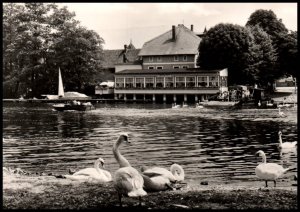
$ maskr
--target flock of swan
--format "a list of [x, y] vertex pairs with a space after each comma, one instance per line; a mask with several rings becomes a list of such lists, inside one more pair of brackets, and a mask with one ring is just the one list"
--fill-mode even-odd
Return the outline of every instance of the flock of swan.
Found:
[[[261, 150], [260, 150], [255, 154], [257, 154], [262, 157], [262, 163], [258, 165], [255, 169], [256, 176], [261, 179], [265, 181], [265, 184], [267, 188], [268, 186], [268, 181], [273, 181], [274, 183], [274, 187], [276, 187], [276, 180], [288, 171], [292, 170], [297, 168], [284, 168], [280, 165], [275, 163], [267, 163], [265, 153]], [[279, 138], [279, 142], [278, 147], [280, 151], [280, 152], [284, 152], [286, 153], [294, 150], [297, 146], [297, 141], [291, 142], [282, 142], [282, 136], [281, 138], [282, 133], [280, 130], [278, 133]]]
[[104, 160], [101, 158], [97, 159], [94, 164], [94, 168], [86, 168], [78, 171], [72, 174], [63, 175], [63, 177], [74, 181], [95, 182], [99, 182], [103, 183], [112, 181], [114, 182], [114, 186], [118, 194], [120, 205], [122, 207], [122, 196], [139, 197], [139, 202], [141, 205], [141, 197], [147, 195], [147, 192], [151, 192], [162, 191], [170, 189], [173, 189], [172, 184], [178, 182], [182, 182], [184, 179], [184, 170], [180, 165], [176, 164], [171, 164], [170, 170], [160, 167], [141, 167], [141, 173], [130, 165], [129, 161], [120, 153], [119, 148], [122, 143], [130, 143], [127, 133], [121, 133], [117, 140], [113, 146], [113, 153], [115, 158], [119, 165], [119, 169], [115, 172], [113, 177], [108, 171], [104, 170]]
[[[138, 197], [141, 205], [141, 198], [147, 194], [147, 192], [151, 192], [164, 191], [173, 188], [174, 183], [181, 182], [184, 180], [185, 176], [183, 168], [177, 164], [171, 164], [170, 170], [160, 167], [147, 167], [143, 166], [140, 171], [131, 166], [128, 160], [120, 153], [119, 148], [122, 143], [129, 144], [130, 142], [127, 133], [121, 133], [113, 146], [113, 153], [115, 158], [119, 165], [119, 169], [116, 170], [113, 178], [109, 171], [104, 170], [104, 160], [101, 158], [97, 159], [94, 164], [94, 168], [86, 168], [69, 175], [64, 175], [63, 177], [71, 180], [82, 181], [94, 181], [103, 183], [113, 181], [115, 189], [117, 191], [120, 204], [122, 207], [122, 196], [134, 197]], [[293, 169], [288, 168], [284, 168], [280, 165], [275, 163], [267, 163], [265, 153], [260, 149], [256, 154], [262, 157], [262, 163], [255, 168], [255, 172], [257, 177], [265, 181], [267, 188], [269, 180], [274, 182], [274, 187], [276, 187], [276, 180], [286, 172]], [[281, 149], [291, 149], [297, 147], [297, 142], [282, 142], [281, 131], [278, 132], [279, 138], [279, 143], [278, 147]]]

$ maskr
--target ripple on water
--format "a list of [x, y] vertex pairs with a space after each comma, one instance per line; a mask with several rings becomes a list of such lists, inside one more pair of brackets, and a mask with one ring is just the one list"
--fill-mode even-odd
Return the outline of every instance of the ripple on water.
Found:
[[[177, 163], [183, 165], [186, 175], [186, 180], [190, 182], [205, 180], [218, 183], [227, 183], [233, 180], [240, 181], [251, 180], [255, 176], [254, 169], [261, 160], [255, 157], [255, 152], [261, 149], [266, 153], [268, 162], [274, 162], [288, 166], [297, 166], [297, 153], [286, 153], [281, 157], [275, 145], [278, 131], [282, 129], [284, 141], [297, 141], [297, 111], [289, 111], [289, 116], [286, 120], [274, 118], [278, 111], [266, 110], [228, 110], [220, 111], [212, 109], [199, 110], [173, 110], [169, 108], [152, 108], [148, 105], [119, 105], [99, 104], [96, 110], [83, 113], [72, 112], [68, 113], [59, 113], [50, 111], [51, 106], [42, 105], [38, 108], [34, 107], [21, 107], [17, 104], [12, 107], [4, 107], [3, 132], [3, 162], [5, 166], [21, 167], [34, 171], [39, 171], [61, 173], [66, 173], [69, 168], [76, 168], [93, 167], [94, 160], [99, 157], [104, 158], [108, 170], [115, 171], [118, 167], [112, 153], [112, 146], [120, 132], [128, 132], [132, 145], [122, 145], [120, 150], [133, 166], [139, 169], [142, 165], [153, 166], [161, 166], [169, 169], [171, 163]], [[297, 173], [294, 171], [289, 174]]]

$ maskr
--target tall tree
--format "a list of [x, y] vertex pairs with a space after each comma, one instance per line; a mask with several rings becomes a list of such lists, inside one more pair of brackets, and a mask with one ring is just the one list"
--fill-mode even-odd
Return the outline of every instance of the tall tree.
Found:
[[249, 68], [249, 74], [253, 75], [256, 84], [258, 84], [261, 86], [268, 86], [266, 85], [272, 86], [273, 82], [277, 78], [279, 74], [276, 67], [277, 55], [275, 49], [273, 48], [272, 41], [269, 35], [260, 27], [257, 25], [253, 27], [249, 27], [250, 32], [252, 35], [254, 44], [250, 50], [252, 56], [252, 60], [251, 64]]
[[297, 54], [297, 39], [296, 32], [289, 32], [289, 31], [282, 22], [282, 20], [277, 18], [276, 14], [271, 10], [264, 10], [260, 9], [251, 14], [247, 23], [246, 22], [246, 26], [251, 26], [253, 27], [257, 25], [263, 29], [267, 34], [269, 34], [272, 41], [273, 47], [275, 49], [278, 56], [277, 63], [275, 67], [276, 70], [273, 72], [277, 72], [277, 78], [284, 76], [286, 74], [290, 74], [295, 76], [297, 68], [295, 61]]
[[20, 85], [21, 75], [19, 70], [21, 65], [19, 59], [18, 55], [20, 51], [18, 44], [22, 39], [20, 33], [20, 28], [22, 27], [19, 20], [19, 15], [23, 12], [24, 8], [22, 6], [12, 3], [8, 3], [3, 5], [3, 68], [3, 83], [4, 97], [8, 96], [15, 97], [19, 97], [19, 89]]
[[286, 34], [288, 33], [288, 30], [282, 22], [282, 20], [277, 18], [276, 14], [271, 10], [268, 10], [261, 9], [257, 10], [250, 15], [249, 19], [246, 24], [246, 26], [255, 26], [257, 25], [263, 29], [266, 33], [270, 35], [272, 40], [276, 40], [279, 34], [283, 33]]
[[247, 73], [249, 64], [251, 61], [251, 55], [249, 50], [253, 43], [253, 39], [250, 35], [248, 30], [244, 27], [238, 25], [228, 24], [219, 24], [209, 29], [203, 38], [199, 45], [199, 55], [197, 63], [200, 67], [209, 69], [228, 68], [229, 75], [228, 80], [229, 84], [251, 83], [254, 79], [251, 79]]
[[88, 84], [93, 81], [92, 74], [99, 69], [101, 61], [102, 47], [103, 39], [96, 33], [81, 26], [79, 22], [75, 20], [75, 13], [70, 13], [66, 7], [60, 8], [55, 4], [33, 3], [18, 4], [14, 3], [5, 3], [3, 13], [3, 64], [4, 81], [3, 85], [4, 92], [7, 97], [17, 97], [21, 94], [26, 94], [30, 97], [37, 97], [44, 93], [57, 93], [57, 85], [58, 67], [60, 67], [66, 76], [64, 80], [71, 89], [81, 89], [83, 85]]

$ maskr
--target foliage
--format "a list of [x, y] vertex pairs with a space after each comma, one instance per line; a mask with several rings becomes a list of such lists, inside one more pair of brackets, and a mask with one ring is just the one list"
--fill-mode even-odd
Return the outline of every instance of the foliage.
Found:
[[282, 33], [286, 34], [289, 32], [288, 31], [284, 24], [283, 24], [281, 19], [278, 20], [276, 14], [271, 10], [266, 10], [260, 9], [258, 10], [257, 10], [250, 15], [249, 19], [246, 24], [246, 26], [255, 26], [257, 25], [263, 29], [266, 33], [270, 35], [272, 40], [276, 39], [277, 36]]
[[59, 66], [66, 84], [66, 89], [79, 91], [83, 90], [83, 85], [90, 84], [94, 73], [98, 70], [101, 63], [100, 57], [102, 52], [102, 47], [103, 39], [95, 32], [82, 27], [79, 22], [74, 19], [75, 14], [68, 11], [66, 7], [60, 8], [55, 4], [37, 3], [27, 3], [23, 4], [9, 3], [5, 3], [3, 9], [3, 65], [4, 80], [3, 84], [5, 97], [18, 97], [25, 94], [31, 97], [37, 97], [42, 94], [57, 93], [58, 73]]
[[258, 10], [251, 14], [246, 26], [252, 26], [252, 27], [257, 25], [263, 29], [271, 38], [273, 47], [276, 51], [278, 58], [276, 62], [277, 73], [275, 79], [279, 78], [285, 75], [291, 75], [295, 76], [298, 74], [296, 73], [297, 67], [296, 63], [297, 51], [297, 32], [289, 32], [289, 31], [282, 22], [282, 20], [277, 18], [276, 14], [270, 10], [264, 10], [260, 9], [262, 10]]
[[256, 26], [248, 28], [253, 37], [253, 44], [250, 50], [252, 56], [252, 60], [249, 66], [248, 73], [252, 75], [254, 79], [254, 83], [261, 85], [271, 85], [274, 79], [275, 79], [280, 75], [276, 66], [277, 56], [276, 52], [272, 44], [272, 41], [270, 37], [263, 29], [256, 25]]
[[238, 25], [228, 24], [218, 24], [207, 31], [207, 32], [200, 43], [199, 48], [199, 56], [196, 64], [205, 69], [211, 69], [228, 68], [229, 75], [228, 78], [229, 84], [249, 83], [251, 80], [247, 74], [249, 63], [251, 60], [251, 55], [250, 51], [249, 51], [253, 44], [253, 39], [250, 35], [249, 31], [245, 28]]

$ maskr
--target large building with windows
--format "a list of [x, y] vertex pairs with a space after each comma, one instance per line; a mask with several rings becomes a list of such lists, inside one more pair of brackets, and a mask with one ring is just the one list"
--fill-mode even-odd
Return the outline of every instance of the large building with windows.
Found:
[[134, 100], [148, 100], [156, 102], [175, 102], [179, 103], [186, 102], [193, 102], [204, 101], [210, 96], [228, 91], [227, 82], [227, 78], [228, 74], [227, 69], [215, 70], [204, 70], [197, 66], [196, 62], [198, 55], [198, 47], [201, 40], [200, 36], [194, 33], [192, 24], [190, 29], [181, 24], [177, 26], [172, 26], [171, 30], [145, 43], [138, 54], [141, 65], [136, 68], [128, 68], [125, 66], [119, 66], [115, 73], [115, 84], [114, 95], [115, 99]]

